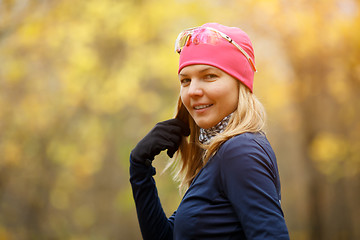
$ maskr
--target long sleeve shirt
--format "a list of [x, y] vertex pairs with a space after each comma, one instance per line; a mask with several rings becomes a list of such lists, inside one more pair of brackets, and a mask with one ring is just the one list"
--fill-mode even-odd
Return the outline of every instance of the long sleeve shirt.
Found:
[[130, 178], [141, 231], [144, 239], [174, 239], [178, 240], [203, 239], [278, 239], [289, 239], [288, 233], [280, 203], [280, 182], [275, 154], [265, 136], [259, 133], [244, 133], [225, 142], [216, 153], [199, 172], [185, 194], [178, 208], [173, 215], [167, 218], [161, 206], [154, 179], [155, 169], [151, 166], [147, 166], [130, 161]]

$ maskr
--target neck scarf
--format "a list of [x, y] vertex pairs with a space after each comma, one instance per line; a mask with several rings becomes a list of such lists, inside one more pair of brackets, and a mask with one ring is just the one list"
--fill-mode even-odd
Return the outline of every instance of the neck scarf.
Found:
[[206, 129], [200, 128], [200, 132], [199, 139], [200, 143], [205, 144], [209, 144], [212, 138], [220, 133], [222, 133], [225, 129], [227, 126], [232, 114], [231, 114], [227, 116], [215, 126], [208, 129]]

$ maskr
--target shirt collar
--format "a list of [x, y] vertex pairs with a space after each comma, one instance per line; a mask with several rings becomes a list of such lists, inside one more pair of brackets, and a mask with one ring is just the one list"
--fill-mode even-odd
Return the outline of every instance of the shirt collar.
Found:
[[231, 114], [227, 116], [217, 124], [214, 126], [208, 129], [206, 129], [200, 128], [200, 132], [199, 139], [200, 143], [205, 144], [209, 144], [212, 138], [216, 136], [218, 134], [223, 132], [227, 126], [232, 114], [231, 112]]

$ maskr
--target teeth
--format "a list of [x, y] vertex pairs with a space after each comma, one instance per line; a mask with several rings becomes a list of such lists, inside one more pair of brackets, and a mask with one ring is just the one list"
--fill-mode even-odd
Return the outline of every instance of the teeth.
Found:
[[203, 109], [208, 107], [212, 105], [210, 103], [209, 105], [205, 105], [195, 106], [194, 109], [199, 110], [199, 109]]

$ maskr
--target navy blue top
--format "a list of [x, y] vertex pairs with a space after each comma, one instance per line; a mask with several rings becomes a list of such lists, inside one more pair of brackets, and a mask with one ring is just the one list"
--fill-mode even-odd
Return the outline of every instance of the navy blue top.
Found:
[[154, 180], [155, 170], [152, 166], [147, 166], [130, 161], [130, 178], [141, 231], [144, 239], [175, 239], [179, 240], [202, 239], [278, 239], [289, 239], [288, 233], [280, 203], [280, 183], [275, 154], [266, 138], [263, 134], [245, 133], [232, 138], [224, 143], [217, 152], [200, 171], [185, 194], [177, 210], [171, 217], [167, 218], [161, 206]]

